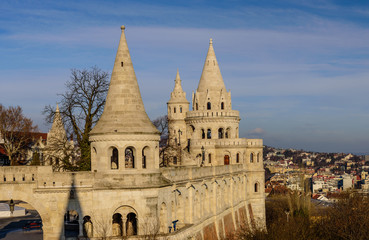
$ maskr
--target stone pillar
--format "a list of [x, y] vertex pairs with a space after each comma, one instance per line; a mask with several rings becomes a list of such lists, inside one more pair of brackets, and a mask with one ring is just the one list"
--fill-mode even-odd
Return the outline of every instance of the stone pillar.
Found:
[[84, 226], [83, 223], [83, 219], [80, 219], [79, 222], [79, 237], [83, 237], [83, 230]]
[[137, 148], [136, 150], [136, 154], [137, 156], [135, 160], [135, 169], [141, 170], [142, 168], [142, 148]]
[[127, 236], [126, 228], [126, 224], [127, 218], [126, 217], [122, 217], [122, 236]]

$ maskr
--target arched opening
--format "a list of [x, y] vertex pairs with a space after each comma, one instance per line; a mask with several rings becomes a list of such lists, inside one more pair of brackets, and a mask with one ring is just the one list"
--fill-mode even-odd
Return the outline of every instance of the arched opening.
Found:
[[180, 113], [182, 113], [182, 106], [180, 106]]
[[125, 149], [125, 168], [135, 168], [135, 163], [134, 152], [132, 148], [130, 147], [129, 147]]
[[255, 193], [259, 192], [259, 183], [255, 183], [254, 186], [254, 191]]
[[218, 131], [218, 138], [221, 139], [224, 137], [224, 129], [223, 128], [219, 128]]
[[131, 212], [128, 215], [127, 213], [126, 228], [126, 235], [129, 236], [137, 235], [137, 217], [135, 213]]
[[177, 157], [175, 155], [173, 158], [173, 164], [175, 164], [176, 166], [177, 162]]
[[211, 139], [211, 129], [207, 129], [207, 139]]
[[257, 162], [261, 161], [260, 160], [260, 153], [257, 153]]
[[112, 226], [112, 235], [115, 236], [123, 236], [123, 226], [122, 215], [120, 213], [116, 213], [113, 215]]
[[119, 167], [119, 159], [118, 152], [117, 148], [113, 148], [112, 150], [111, 161], [111, 169], [118, 169]]
[[221, 102], [221, 110], [224, 110], [224, 102]]
[[[33, 239], [43, 239], [43, 233], [42, 228], [50, 227], [51, 225], [50, 219], [46, 218], [44, 223], [42, 220], [43, 216], [48, 214], [47, 208], [42, 209], [41, 205], [36, 203], [36, 202], [40, 200], [35, 199], [35, 205], [29, 203], [21, 200], [16, 200], [14, 199], [6, 200], [4, 193], [3, 199], [0, 203], [1, 212], [2, 230], [3, 230], [0, 236], [1, 239], [29, 239], [30, 235], [28, 230], [34, 230], [38, 229], [40, 231], [34, 231], [32, 235]], [[41, 214], [35, 207], [36, 206], [44, 211]], [[25, 231], [21, 231], [22, 227]], [[15, 195], [19, 195], [18, 194], [14, 192]], [[23, 193], [17, 192], [22, 195]]]
[[147, 156], [149, 152], [149, 147], [144, 147], [142, 151], [142, 167], [144, 170], [147, 166]]
[[174, 107], [174, 113], [176, 113], [176, 107]]
[[167, 224], [168, 226], [167, 215], [167, 208], [165, 203], [164, 202], [161, 204], [160, 215], [160, 233], [166, 233], [168, 232], [168, 228]]
[[211, 153], [209, 153], [208, 156], [208, 163], [210, 164], [212, 161], [211, 156], [212, 158]]
[[230, 131], [232, 130], [229, 128], [227, 128], [225, 134], [225, 138], [231, 138]]
[[240, 154], [238, 152], [236, 155], [236, 163], [239, 163]]
[[253, 163], [254, 161], [254, 154], [252, 153], [250, 153], [250, 163]]
[[83, 219], [83, 236], [89, 238], [93, 237], [93, 225], [91, 219], [91, 217], [87, 215]]
[[229, 155], [225, 155], [224, 158], [224, 165], [229, 165], [230, 161]]
[[198, 103], [196, 103], [196, 110], [198, 110]]
[[204, 129], [201, 129], [201, 131], [202, 137], [201, 135], [202, 139], [205, 139], [205, 133]]
[[64, 236], [67, 238], [79, 237], [79, 215], [77, 211], [75, 210], [69, 210], [65, 213], [64, 218]]
[[209, 102], [207, 102], [207, 110], [211, 110], [211, 103]]

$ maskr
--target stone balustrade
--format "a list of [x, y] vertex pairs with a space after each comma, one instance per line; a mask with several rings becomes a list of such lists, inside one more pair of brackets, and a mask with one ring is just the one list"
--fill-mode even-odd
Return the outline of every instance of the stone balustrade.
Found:
[[239, 111], [235, 110], [231, 110], [229, 111], [190, 111], [186, 113], [186, 117], [189, 118], [196, 117], [239, 117]]

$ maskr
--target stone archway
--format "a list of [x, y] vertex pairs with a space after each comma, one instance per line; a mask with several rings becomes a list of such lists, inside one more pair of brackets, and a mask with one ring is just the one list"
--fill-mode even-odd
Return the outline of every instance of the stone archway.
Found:
[[136, 210], [132, 207], [127, 205], [125, 205], [116, 209], [113, 214], [112, 228], [113, 232], [113, 236], [128, 236], [137, 235], [139, 230], [138, 227], [138, 214]]

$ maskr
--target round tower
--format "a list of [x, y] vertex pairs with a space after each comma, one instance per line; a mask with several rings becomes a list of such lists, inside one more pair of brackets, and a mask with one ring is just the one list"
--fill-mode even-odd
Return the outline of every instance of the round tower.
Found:
[[155, 169], [159, 169], [159, 144], [160, 134], [150, 120], [145, 111], [139, 88], [130, 55], [124, 31], [126, 27], [122, 26], [121, 36], [112, 73], [110, 83], [103, 114], [97, 123], [90, 133], [91, 149], [91, 171], [113, 171], [117, 172], [134, 170]]
[[190, 140], [191, 154], [195, 157], [200, 158], [201, 165], [218, 165], [234, 163], [239, 163], [243, 151], [235, 152], [225, 152], [222, 146], [229, 144], [230, 139], [239, 139], [239, 123], [240, 119], [238, 111], [232, 110], [231, 97], [230, 91], [227, 91], [222, 77], [216, 56], [214, 51], [212, 39], [210, 39], [209, 47], [198, 87], [192, 97], [192, 111], [188, 112], [186, 118], [187, 130], [188, 128], [187, 136]]
[[186, 125], [185, 120], [186, 114], [189, 110], [189, 103], [186, 98], [186, 94], [183, 90], [181, 85], [181, 81], [178, 69], [175, 81], [175, 86], [171, 94], [171, 97], [167, 104], [168, 120], [168, 124], [169, 144], [180, 144], [182, 148], [187, 145], [186, 129]]

